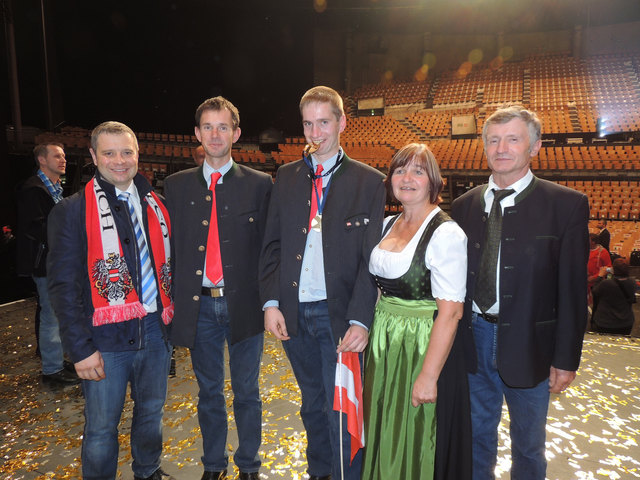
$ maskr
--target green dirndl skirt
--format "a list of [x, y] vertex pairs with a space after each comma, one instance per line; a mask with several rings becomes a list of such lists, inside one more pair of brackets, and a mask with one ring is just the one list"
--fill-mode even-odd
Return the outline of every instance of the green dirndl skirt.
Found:
[[421, 369], [429, 343], [436, 303], [429, 300], [405, 300], [395, 297], [382, 296], [377, 305], [365, 359], [364, 390], [363, 394], [365, 433], [365, 446], [363, 459], [362, 480], [388, 479], [421, 480], [432, 480], [434, 473], [436, 430], [436, 417], [435, 404], [423, 404], [416, 408], [411, 403], [413, 385]]

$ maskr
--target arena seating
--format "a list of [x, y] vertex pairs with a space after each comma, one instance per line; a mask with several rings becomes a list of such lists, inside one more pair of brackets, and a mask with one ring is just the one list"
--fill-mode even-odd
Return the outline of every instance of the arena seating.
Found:
[[[638, 185], [640, 177], [640, 54], [623, 53], [574, 59], [569, 54], [532, 56], [520, 62], [492, 62], [442, 73], [436, 78], [425, 81], [389, 82], [362, 86], [344, 100], [349, 118], [341, 140], [350, 156], [385, 171], [394, 153], [408, 142], [423, 142], [428, 144], [438, 160], [445, 178], [467, 172], [483, 175], [488, 171], [481, 139], [482, 128], [486, 118], [505, 102], [521, 103], [537, 112], [542, 122], [544, 134], [552, 134], [553, 138], [545, 140], [538, 156], [532, 160], [532, 170], [588, 194], [591, 206], [591, 217], [622, 221], [637, 220], [640, 216]], [[140, 170], [150, 178], [157, 178], [192, 165], [191, 152], [198, 142], [194, 135], [138, 132], [141, 159]], [[304, 137], [289, 137], [272, 152], [265, 154], [255, 144], [234, 145], [234, 160], [274, 173], [278, 166], [299, 159], [305, 144]], [[58, 133], [42, 133], [36, 141], [57, 141], [87, 157], [90, 131], [76, 127], [65, 127]], [[393, 115], [357, 116], [357, 100], [382, 97]], [[476, 134], [454, 137], [451, 131], [452, 116], [470, 114], [476, 118]], [[627, 132], [614, 142], [597, 138], [599, 126], [603, 133]], [[616, 176], [615, 180], [598, 179], [605, 176]], [[622, 247], [626, 249], [630, 242], [623, 242]]]

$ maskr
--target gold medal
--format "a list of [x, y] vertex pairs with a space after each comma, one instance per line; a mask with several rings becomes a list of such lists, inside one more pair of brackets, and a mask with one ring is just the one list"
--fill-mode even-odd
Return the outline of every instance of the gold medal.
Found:
[[311, 227], [314, 231], [319, 232], [321, 232], [322, 226], [322, 214], [318, 214], [312, 219], [311, 223]]

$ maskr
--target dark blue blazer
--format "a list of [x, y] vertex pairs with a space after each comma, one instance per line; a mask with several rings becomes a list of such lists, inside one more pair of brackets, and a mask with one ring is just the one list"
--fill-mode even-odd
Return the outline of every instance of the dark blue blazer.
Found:
[[[92, 323], [93, 309], [87, 263], [87, 236], [85, 214], [85, 195], [83, 189], [72, 196], [64, 199], [55, 206], [50, 213], [48, 225], [49, 253], [47, 259], [48, 283], [50, 299], [59, 322], [64, 349], [75, 364], [98, 351], [129, 351], [144, 348], [144, 322], [138, 318], [123, 322], [94, 327]], [[116, 197], [114, 186], [104, 180], [96, 173], [100, 185], [105, 191], [118, 233], [123, 253], [137, 293], [141, 295], [138, 267], [137, 243], [127, 205]], [[143, 176], [139, 174], [133, 179], [142, 202], [143, 222], [147, 238], [149, 237], [145, 195], [151, 191], [151, 186]], [[167, 336], [167, 327], [159, 320], [165, 339]], [[163, 310], [158, 297], [158, 311]]]
[[[583, 339], [587, 318], [587, 264], [589, 248], [588, 229], [589, 208], [586, 196], [574, 190], [534, 177], [533, 183], [516, 197], [516, 205], [504, 209], [501, 244], [499, 297], [500, 303], [497, 344], [497, 366], [502, 379], [511, 387], [532, 387], [548, 377], [551, 366], [564, 370], [575, 371], [579, 365]], [[485, 212], [484, 195], [487, 185], [474, 188], [455, 200], [452, 205], [452, 217], [464, 230], [468, 238], [468, 267], [467, 290], [462, 332], [467, 346], [470, 371], [475, 372], [477, 367], [477, 357], [471, 333], [471, 309], [487, 217]]]

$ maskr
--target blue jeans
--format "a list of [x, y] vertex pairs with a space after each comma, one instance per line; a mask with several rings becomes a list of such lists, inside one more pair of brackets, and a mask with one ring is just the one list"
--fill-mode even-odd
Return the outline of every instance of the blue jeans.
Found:
[[229, 360], [231, 383], [234, 396], [233, 405], [239, 442], [238, 448], [234, 455], [234, 462], [241, 471], [247, 473], [257, 472], [261, 464], [258, 452], [261, 440], [262, 405], [260, 396], [258, 379], [263, 346], [263, 333], [256, 335], [230, 345], [230, 327], [226, 298], [201, 297], [201, 301], [196, 333], [196, 344], [191, 350], [192, 364], [199, 386], [198, 417], [202, 435], [204, 452], [202, 459], [205, 471], [221, 471], [227, 468], [228, 460], [226, 449], [227, 431], [227, 415], [225, 398], [223, 393], [225, 373], [224, 356], [225, 339], [229, 345]]
[[159, 468], [162, 449], [162, 423], [163, 409], [167, 392], [167, 382], [171, 351], [170, 345], [163, 339], [160, 325], [161, 319], [159, 313], [151, 313], [144, 318], [143, 333], [144, 343], [142, 349], [133, 351], [111, 352], [101, 352], [106, 378], [100, 381], [83, 380], [82, 384], [85, 398], [85, 423], [82, 450], [82, 462], [83, 480], [104, 480], [116, 478], [118, 458], [118, 426], [126, 397], [127, 383], [131, 383], [131, 394], [134, 404], [130, 438], [133, 461], [132, 468], [134, 475], [143, 478], [151, 475]]
[[489, 323], [474, 313], [472, 319], [474, 337], [478, 359], [478, 369], [476, 373], [468, 375], [470, 391], [471, 405], [473, 460], [473, 480], [494, 479], [497, 452], [498, 436], [497, 431], [502, 413], [503, 397], [506, 401], [509, 412], [512, 459], [511, 478], [518, 480], [528, 479], [535, 480], [544, 480], [546, 472], [545, 443], [545, 430], [549, 399], [548, 379], [531, 388], [512, 388], [505, 384], [498, 373], [496, 360], [497, 338], [497, 325]]
[[32, 276], [38, 292], [38, 301], [41, 309], [40, 314], [39, 337], [39, 346], [41, 355], [42, 367], [42, 374], [48, 375], [60, 372], [63, 368], [63, 349], [60, 334], [58, 320], [50, 302], [46, 277], [42, 277]]
[[[300, 303], [298, 314], [298, 328], [297, 335], [282, 343], [290, 362], [302, 395], [301, 417], [307, 433], [307, 458], [309, 475], [323, 476], [331, 474], [334, 479], [340, 479], [340, 438], [339, 413], [333, 410], [333, 405], [335, 386], [335, 373], [337, 360], [336, 345], [333, 336], [327, 301]], [[343, 451], [345, 479], [359, 480], [362, 461], [362, 450], [358, 452], [350, 466], [350, 436], [347, 430], [347, 417], [343, 413]]]

